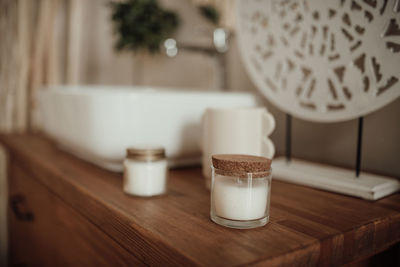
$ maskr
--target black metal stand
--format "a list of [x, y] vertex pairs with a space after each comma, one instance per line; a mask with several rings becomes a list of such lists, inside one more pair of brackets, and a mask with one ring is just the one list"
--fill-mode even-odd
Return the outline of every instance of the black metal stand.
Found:
[[[363, 123], [363, 117], [360, 117], [358, 121], [358, 127], [357, 144], [356, 159], [355, 168], [356, 174], [355, 172], [356, 177], [359, 177], [361, 168], [362, 150], [362, 145]], [[291, 161], [292, 147], [292, 117], [290, 114], [286, 114], [286, 161], [289, 162]]]
[[358, 121], [358, 131], [357, 144], [356, 163], [356, 177], [359, 177], [361, 166], [362, 141], [363, 123], [363, 117], [360, 117]]
[[291, 160], [291, 143], [292, 121], [292, 117], [290, 114], [286, 114], [286, 158], [287, 162], [290, 162]]

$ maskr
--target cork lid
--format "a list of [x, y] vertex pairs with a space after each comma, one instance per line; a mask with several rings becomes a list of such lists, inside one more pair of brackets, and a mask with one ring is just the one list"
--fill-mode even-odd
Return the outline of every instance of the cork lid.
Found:
[[212, 155], [212, 160], [213, 166], [218, 174], [225, 175], [229, 175], [241, 177], [248, 177], [244, 174], [250, 173], [254, 173], [253, 177], [263, 177], [267, 175], [271, 170], [271, 166], [272, 160], [268, 158], [259, 156], [246, 155], [234, 154], [221, 154], [217, 155]]

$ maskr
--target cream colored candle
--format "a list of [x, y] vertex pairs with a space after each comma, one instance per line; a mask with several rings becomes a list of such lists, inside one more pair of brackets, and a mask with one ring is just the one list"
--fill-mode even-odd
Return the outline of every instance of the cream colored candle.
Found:
[[267, 205], [268, 193], [268, 181], [263, 178], [254, 179], [250, 180], [233, 177], [221, 177], [216, 177], [213, 190], [215, 210], [216, 215], [225, 218], [235, 220], [255, 220], [264, 217]]
[[165, 157], [165, 152], [163, 148], [132, 148], [127, 150], [127, 156], [124, 162], [124, 178], [123, 189], [126, 193], [137, 196], [146, 197], [154, 196], [163, 194], [166, 192], [167, 178], [167, 161]]
[[138, 196], [148, 197], [149, 196], [159, 195], [165, 193], [166, 189], [167, 176], [166, 175], [167, 162], [165, 159], [152, 162], [150, 161], [136, 161], [127, 159], [124, 163], [125, 172], [123, 189], [126, 193]]

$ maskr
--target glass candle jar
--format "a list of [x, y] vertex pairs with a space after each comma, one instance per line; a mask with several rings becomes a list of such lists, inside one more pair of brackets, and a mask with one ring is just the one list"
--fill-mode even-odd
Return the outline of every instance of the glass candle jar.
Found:
[[124, 192], [135, 196], [148, 197], [164, 194], [166, 192], [167, 178], [167, 162], [164, 148], [129, 148], [127, 151], [127, 155], [124, 161], [124, 177], [123, 188]]
[[271, 186], [271, 160], [263, 157], [244, 155], [213, 155], [212, 160], [213, 164], [212, 168], [211, 201], [211, 209], [210, 213], [212, 221], [223, 226], [234, 228], [243, 229], [259, 227], [265, 225], [269, 219], [270, 192]]

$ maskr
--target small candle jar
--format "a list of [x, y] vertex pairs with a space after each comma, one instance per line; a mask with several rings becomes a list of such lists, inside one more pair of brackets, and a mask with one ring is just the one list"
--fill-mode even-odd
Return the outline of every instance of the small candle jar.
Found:
[[270, 194], [272, 173], [271, 166], [271, 160], [263, 157], [244, 155], [212, 155], [212, 162], [211, 201], [211, 209], [210, 213], [212, 221], [216, 223], [227, 227], [234, 228], [243, 229], [259, 227], [265, 225], [269, 219]]
[[162, 148], [129, 148], [127, 151], [127, 155], [124, 161], [124, 174], [123, 189], [125, 193], [136, 196], [147, 197], [161, 195], [166, 192], [167, 176], [167, 161], [165, 155], [165, 150]]

